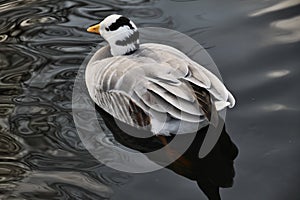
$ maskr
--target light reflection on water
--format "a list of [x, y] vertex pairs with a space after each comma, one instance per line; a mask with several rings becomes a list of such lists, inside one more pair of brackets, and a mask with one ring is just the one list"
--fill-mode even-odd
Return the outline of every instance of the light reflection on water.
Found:
[[69, 198], [86, 199], [108, 199], [114, 194], [113, 199], [140, 199], [140, 195], [146, 194], [148, 199], [174, 199], [179, 198], [194, 199], [203, 195], [194, 184], [165, 170], [141, 176], [136, 176], [111, 170], [97, 162], [83, 147], [77, 135], [71, 113], [72, 86], [80, 64], [86, 56], [102, 39], [98, 36], [86, 33], [86, 27], [99, 21], [111, 13], [120, 13], [132, 18], [140, 26], [156, 26], [170, 28], [186, 33], [195, 39], [207, 49], [220, 69], [225, 83], [234, 92], [238, 103], [235, 109], [228, 112], [227, 124], [228, 132], [239, 147], [240, 153], [236, 163], [236, 181], [234, 187], [222, 192], [225, 199], [296, 199], [299, 172], [299, 133], [299, 66], [299, 5], [297, 1], [254, 1], [250, 2], [229, 0], [222, 4], [211, 1], [135, 1], [113, 0], [100, 3], [96, 1], [7, 1], [0, 3], [0, 164], [0, 199], [65, 199]]

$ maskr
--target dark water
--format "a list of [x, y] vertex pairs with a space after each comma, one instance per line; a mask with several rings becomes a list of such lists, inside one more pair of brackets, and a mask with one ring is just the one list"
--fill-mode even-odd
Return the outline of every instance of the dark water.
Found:
[[280, 1], [245, 1], [229, 0], [222, 3], [218, 1], [173, 1], [113, 0], [100, 3], [96, 1], [48, 1], [20, 0], [18, 1], [0, 1], [0, 165], [0, 199], [142, 199], [206, 199], [195, 183], [177, 175], [166, 169], [151, 173], [136, 175], [118, 172], [101, 164], [88, 153], [82, 145], [76, 131], [71, 112], [72, 89], [77, 72], [83, 60], [101, 40], [98, 36], [86, 33], [86, 28], [112, 13], [118, 13], [128, 16], [139, 26], [156, 26], [174, 29], [192, 37], [206, 48], [218, 66], [225, 82], [237, 99], [237, 106], [228, 112], [226, 122], [228, 132], [241, 151], [236, 161], [236, 176], [233, 188], [221, 190], [224, 199], [295, 199], [299, 199], [300, 169], [299, 100], [300, 2], [296, 0]]

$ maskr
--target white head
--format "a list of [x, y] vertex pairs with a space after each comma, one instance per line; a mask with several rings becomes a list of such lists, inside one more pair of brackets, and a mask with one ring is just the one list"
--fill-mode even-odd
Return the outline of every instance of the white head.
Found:
[[90, 27], [86, 30], [89, 32], [92, 32], [100, 34], [109, 44], [110, 46], [111, 54], [114, 56], [131, 54], [139, 48], [139, 33], [136, 26], [132, 21], [125, 17], [121, 15], [114, 14], [107, 17], [102, 21], [98, 24]]

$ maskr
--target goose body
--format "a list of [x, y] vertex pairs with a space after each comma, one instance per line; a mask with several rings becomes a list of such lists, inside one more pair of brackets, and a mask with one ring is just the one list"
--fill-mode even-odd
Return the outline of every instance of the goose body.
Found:
[[192, 60], [182, 52], [170, 46], [152, 43], [146, 43], [140, 45], [136, 51], [129, 55], [108, 56], [104, 59], [102, 54], [106, 54], [107, 47], [102, 48], [96, 52], [88, 64], [86, 70], [86, 84], [90, 95], [94, 102], [115, 118], [129, 125], [149, 130], [156, 135], [183, 134], [197, 131], [200, 128], [205, 126], [211, 122], [216, 121], [212, 116], [212, 112], [217, 112], [227, 107], [233, 107], [235, 103], [233, 96], [216, 76], [205, 68]]
[[139, 33], [135, 24], [127, 18], [120, 15], [113, 14], [107, 17], [100, 23], [89, 28], [88, 31], [100, 34], [109, 44], [109, 46], [103, 47], [94, 54], [87, 66], [85, 75], [87, 88], [91, 97], [95, 103], [115, 118], [131, 126], [151, 131], [155, 135], [159, 135], [182, 134], [194, 132], [209, 124], [217, 125], [218, 121], [218, 112], [227, 107], [233, 107], [235, 103], [235, 99], [220, 80], [212, 73], [197, 63], [192, 60], [182, 52], [170, 46], [152, 43], [139, 44]]
[[[154, 43], [139, 44], [139, 33], [134, 23], [122, 15], [109, 15], [101, 23], [88, 28], [88, 31], [100, 34], [109, 44], [99, 49], [92, 57], [86, 66], [85, 79], [87, 88], [90, 96], [96, 104], [96, 109], [117, 141], [125, 146], [144, 153], [151, 152], [166, 146], [159, 156], [155, 154], [147, 154], [152, 161], [159, 163], [168, 161], [167, 168], [185, 177], [197, 181], [198, 185], [211, 200], [220, 200], [219, 187], [230, 187], [233, 182], [234, 172], [233, 161], [239, 152], [226, 133], [223, 120], [218, 113], [227, 107], [232, 108], [235, 104], [235, 99], [220, 80], [211, 72], [177, 49], [170, 46]], [[190, 146], [181, 154], [177, 154], [177, 145], [169, 145], [175, 137], [184, 142], [193, 136], [195, 136]], [[209, 131], [209, 124], [222, 129], [215, 129], [220, 135]], [[203, 146], [207, 147], [204, 156], [199, 156]], [[124, 130], [130, 130], [138, 135], [133, 136]], [[139, 136], [144, 133], [147, 137]]]

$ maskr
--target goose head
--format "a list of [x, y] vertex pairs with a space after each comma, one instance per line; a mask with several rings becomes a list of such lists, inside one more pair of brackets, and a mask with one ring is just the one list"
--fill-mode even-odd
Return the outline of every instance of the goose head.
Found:
[[86, 31], [99, 34], [109, 43], [111, 54], [114, 56], [127, 55], [131, 54], [136, 51], [139, 47], [139, 34], [138, 30], [136, 26], [132, 21], [125, 17], [121, 15], [114, 14], [107, 17], [102, 21], [100, 23], [90, 27]]

